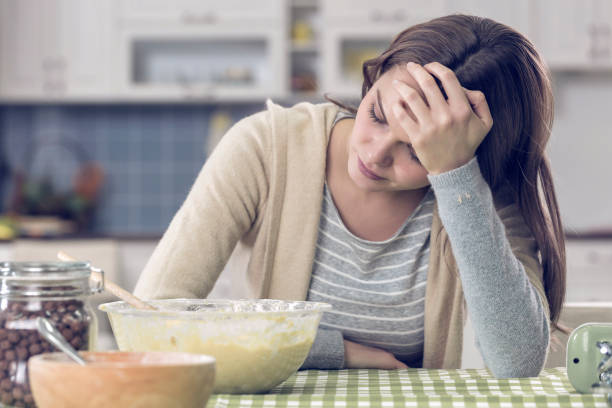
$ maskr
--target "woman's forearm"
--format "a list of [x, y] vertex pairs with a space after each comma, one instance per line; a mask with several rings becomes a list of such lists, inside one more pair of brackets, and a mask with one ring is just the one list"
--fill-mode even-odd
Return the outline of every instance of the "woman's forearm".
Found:
[[504, 225], [495, 208], [489, 187], [481, 175], [477, 161], [474, 159], [467, 164], [450, 172], [429, 178], [436, 195], [440, 217], [448, 234], [454, 256], [458, 266], [468, 310], [485, 363], [496, 377], [522, 377], [538, 375], [544, 364], [549, 340], [549, 325], [542, 300], [527, 276], [524, 266], [513, 253]]

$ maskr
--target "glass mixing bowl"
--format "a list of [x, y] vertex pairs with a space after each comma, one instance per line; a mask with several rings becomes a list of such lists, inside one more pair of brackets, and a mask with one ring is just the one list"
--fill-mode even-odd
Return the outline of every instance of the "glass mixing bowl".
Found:
[[304, 301], [256, 300], [169, 299], [148, 301], [159, 310], [138, 310], [123, 301], [103, 304], [98, 307], [108, 314], [119, 349], [123, 351], [179, 351], [212, 355], [216, 358], [217, 366], [214, 393], [254, 393], [265, 392], [284, 381], [300, 367], [307, 356], [316, 335], [322, 312], [332, 309], [330, 304]]

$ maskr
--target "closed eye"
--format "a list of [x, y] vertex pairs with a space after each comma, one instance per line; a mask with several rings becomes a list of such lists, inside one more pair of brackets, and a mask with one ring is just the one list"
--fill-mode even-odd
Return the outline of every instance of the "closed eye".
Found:
[[413, 160], [419, 164], [420, 166], [421, 164], [421, 163], [414, 149], [410, 143], [406, 143], [406, 146], [408, 150], [412, 160]]
[[370, 105], [369, 111], [369, 115], [373, 121], [374, 122], [380, 124], [388, 124], [387, 118], [385, 112], [383, 108], [380, 90], [376, 88], [376, 95], [378, 104], [378, 108], [383, 118], [379, 118], [376, 114], [375, 109], [375, 104], [373, 101]]
[[382, 119], [378, 118], [378, 117], [375, 112], [375, 107], [374, 103], [371, 103], [369, 110], [369, 115], [373, 122], [381, 124], [387, 124], [385, 123], [387, 122]]

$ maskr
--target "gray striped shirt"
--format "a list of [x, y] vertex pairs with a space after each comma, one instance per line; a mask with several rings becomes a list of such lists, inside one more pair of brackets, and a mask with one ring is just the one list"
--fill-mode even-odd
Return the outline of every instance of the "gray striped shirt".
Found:
[[333, 305], [333, 310], [324, 314], [319, 328], [341, 332], [344, 339], [390, 351], [398, 359], [413, 367], [421, 366], [424, 336], [424, 304], [429, 254], [429, 239], [433, 212], [434, 196], [430, 189], [417, 208], [392, 237], [384, 241], [375, 242], [362, 239], [351, 233], [344, 225], [327, 187], [325, 187], [311, 282], [307, 300], [327, 302]]

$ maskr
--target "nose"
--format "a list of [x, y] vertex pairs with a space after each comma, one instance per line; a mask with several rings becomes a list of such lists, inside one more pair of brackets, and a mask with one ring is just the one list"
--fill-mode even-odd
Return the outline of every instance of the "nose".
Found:
[[392, 151], [393, 141], [386, 135], [371, 140], [366, 150], [366, 158], [368, 166], [387, 167], [393, 163]]

